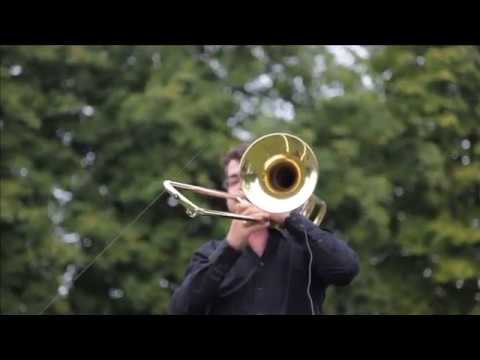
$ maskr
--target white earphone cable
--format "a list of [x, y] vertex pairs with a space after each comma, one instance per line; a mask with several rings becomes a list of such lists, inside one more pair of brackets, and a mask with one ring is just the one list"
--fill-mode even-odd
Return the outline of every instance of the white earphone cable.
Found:
[[311, 274], [312, 270], [313, 254], [311, 250], [306, 231], [304, 229], [306, 243], [309, 254], [308, 278], [307, 289], [307, 295], [309, 299], [311, 308], [312, 315], [315, 315], [315, 313], [313, 301], [311, 294]]

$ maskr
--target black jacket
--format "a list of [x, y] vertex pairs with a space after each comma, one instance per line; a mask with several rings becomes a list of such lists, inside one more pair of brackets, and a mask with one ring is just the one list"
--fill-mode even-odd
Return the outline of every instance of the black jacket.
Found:
[[[347, 286], [359, 272], [359, 264], [357, 255], [348, 245], [333, 234], [321, 229], [306, 218], [293, 212], [286, 220], [284, 230], [270, 229], [267, 247], [262, 257], [258, 257], [249, 247], [241, 252], [231, 248], [225, 240], [208, 242], [195, 252], [188, 267], [183, 282], [174, 292], [169, 310], [170, 314], [304, 314], [321, 314], [326, 288], [330, 285]], [[307, 236], [313, 257], [310, 268], [310, 252], [306, 242], [305, 234]]]

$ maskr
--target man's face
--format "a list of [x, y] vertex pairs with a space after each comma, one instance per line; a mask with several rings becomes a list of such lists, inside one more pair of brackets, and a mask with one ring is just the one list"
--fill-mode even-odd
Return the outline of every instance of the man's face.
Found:
[[[234, 194], [237, 194], [243, 197], [243, 193], [241, 189], [240, 168], [240, 162], [237, 160], [231, 160], [227, 166], [226, 175], [227, 175], [226, 182], [227, 192]], [[235, 200], [227, 199], [227, 206], [229, 211], [233, 212], [233, 204], [237, 202]]]

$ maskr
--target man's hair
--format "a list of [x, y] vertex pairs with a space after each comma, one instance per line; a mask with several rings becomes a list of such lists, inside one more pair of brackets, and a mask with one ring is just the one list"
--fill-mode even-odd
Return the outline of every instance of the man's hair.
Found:
[[240, 160], [247, 148], [250, 144], [248, 143], [242, 143], [242, 144], [233, 149], [232, 149], [225, 155], [223, 160], [224, 172], [226, 174], [228, 164], [233, 160], [237, 160], [240, 161]]

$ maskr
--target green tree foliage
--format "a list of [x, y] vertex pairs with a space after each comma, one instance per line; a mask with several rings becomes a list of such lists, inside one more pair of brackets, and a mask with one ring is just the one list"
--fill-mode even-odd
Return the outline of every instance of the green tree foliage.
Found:
[[[292, 131], [313, 146], [320, 162], [320, 179], [316, 194], [326, 200], [330, 208], [324, 225], [338, 231], [361, 254], [361, 274], [349, 287], [329, 289], [325, 310], [330, 313], [479, 313], [480, 295], [480, 170], [479, 166], [480, 82], [480, 50], [474, 47], [371, 47], [366, 51], [316, 46], [47, 46], [43, 47], [0, 47], [1, 65], [1, 304], [1, 313], [165, 313], [173, 289], [182, 278], [191, 253], [205, 240], [222, 237], [229, 226], [226, 219], [203, 217], [191, 220], [163, 191], [162, 180], [171, 179], [220, 189], [223, 173], [220, 160], [225, 151], [239, 143], [273, 131]], [[204, 206], [224, 210], [223, 201], [188, 194]], [[343, 59], [334, 55], [343, 50]]]

